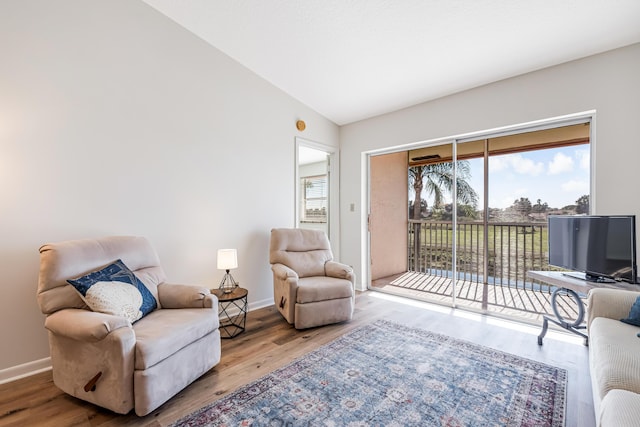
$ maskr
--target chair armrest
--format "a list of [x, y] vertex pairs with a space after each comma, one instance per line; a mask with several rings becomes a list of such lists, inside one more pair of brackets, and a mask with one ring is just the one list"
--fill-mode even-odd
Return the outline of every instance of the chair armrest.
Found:
[[292, 278], [296, 280], [299, 278], [297, 273], [295, 271], [283, 264], [276, 263], [271, 265], [271, 268], [276, 278], [281, 280], [285, 280], [288, 278]]
[[121, 328], [131, 328], [131, 324], [126, 318], [103, 313], [80, 309], [63, 309], [49, 315], [45, 321], [45, 328], [55, 334], [73, 339], [78, 341], [95, 342], [102, 340], [111, 332]]
[[355, 277], [352, 267], [348, 265], [334, 261], [327, 261], [325, 264], [325, 274], [330, 277], [346, 279], [354, 283]]
[[295, 320], [295, 311], [297, 290], [299, 277], [297, 273], [292, 269], [283, 264], [275, 263], [270, 266], [273, 272], [274, 292], [274, 302], [278, 310], [291, 325]]
[[211, 294], [209, 289], [201, 286], [161, 283], [158, 287], [158, 295], [160, 306], [167, 309], [184, 308], [206, 308], [217, 307], [217, 297]]
[[587, 304], [588, 326], [597, 317], [604, 317], [617, 320], [628, 317], [631, 308], [638, 296], [640, 296], [640, 292], [616, 289], [596, 288], [590, 291], [588, 295]]

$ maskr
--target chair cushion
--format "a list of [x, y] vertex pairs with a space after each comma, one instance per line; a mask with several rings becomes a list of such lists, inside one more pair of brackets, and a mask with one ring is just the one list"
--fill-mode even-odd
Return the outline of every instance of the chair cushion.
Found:
[[322, 276], [308, 277], [299, 279], [296, 298], [296, 302], [301, 304], [335, 299], [353, 297], [353, 291], [352, 283], [349, 280]]
[[638, 327], [624, 324], [614, 319], [599, 317], [592, 321], [589, 331], [589, 349], [590, 355], [589, 360], [591, 367], [591, 375], [595, 375], [594, 381], [598, 387], [597, 394], [601, 399], [609, 392], [614, 389], [622, 389], [640, 394], [640, 353], [640, 339], [635, 335], [640, 331]]
[[67, 279], [83, 276], [88, 273], [120, 259], [139, 277], [157, 300], [157, 285], [165, 281], [165, 274], [160, 266], [158, 256], [148, 240], [142, 237], [130, 236], [111, 236], [102, 238], [77, 240], [46, 244], [40, 248], [40, 269], [37, 296], [39, 306], [44, 314], [49, 314], [65, 308], [86, 308], [86, 305], [74, 288], [68, 284]]
[[599, 422], [597, 424], [602, 427], [637, 427], [640, 423], [640, 394], [635, 393], [625, 390], [611, 390], [604, 398], [600, 406], [601, 410]]
[[206, 308], [185, 308], [181, 309], [158, 309], [134, 324], [133, 328], [136, 335], [135, 370], [144, 370], [155, 365], [190, 344], [216, 330], [219, 324], [216, 309]]
[[278, 263], [283, 264], [295, 271], [299, 277], [305, 277], [325, 275], [325, 263], [333, 259], [329, 241], [325, 233], [318, 230], [296, 229], [273, 229], [271, 232], [270, 247], [270, 263], [274, 264]]
[[67, 280], [79, 293], [91, 310], [123, 317], [133, 323], [157, 308], [157, 301], [147, 288], [121, 260], [117, 261], [101, 269], [75, 279]]

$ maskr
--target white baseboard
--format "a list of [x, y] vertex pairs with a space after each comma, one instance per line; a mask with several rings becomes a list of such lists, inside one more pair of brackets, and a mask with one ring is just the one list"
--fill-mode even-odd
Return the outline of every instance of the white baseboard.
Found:
[[10, 382], [46, 371], [52, 369], [50, 356], [42, 359], [30, 362], [4, 369], [0, 370], [0, 384], [4, 384]]
[[[247, 311], [250, 312], [262, 308], [272, 305], [274, 305], [273, 299], [267, 299], [259, 301], [248, 304]], [[235, 316], [240, 313], [240, 309], [237, 307], [232, 305], [228, 305], [226, 311], [226, 315], [219, 312], [220, 318], [221, 321], [228, 316]]]
[[274, 305], [273, 297], [259, 301], [253, 302], [249, 304], [249, 311], [251, 311], [266, 307], [272, 305]]

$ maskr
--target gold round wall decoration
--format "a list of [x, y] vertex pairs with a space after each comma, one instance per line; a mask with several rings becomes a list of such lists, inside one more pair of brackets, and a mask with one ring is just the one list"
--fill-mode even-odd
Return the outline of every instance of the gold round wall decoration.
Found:
[[296, 128], [300, 131], [304, 131], [306, 127], [306, 125], [304, 121], [302, 120], [298, 120], [296, 123]]

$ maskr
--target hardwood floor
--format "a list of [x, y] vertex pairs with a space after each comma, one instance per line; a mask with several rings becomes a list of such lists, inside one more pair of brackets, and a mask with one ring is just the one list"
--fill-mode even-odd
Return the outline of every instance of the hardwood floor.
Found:
[[438, 332], [564, 368], [568, 371], [566, 427], [589, 427], [595, 425], [588, 364], [588, 350], [579, 338], [556, 332], [549, 332], [542, 346], [538, 346], [536, 336], [540, 330], [533, 327], [472, 313], [370, 291], [358, 294], [354, 318], [351, 322], [306, 330], [298, 331], [284, 321], [273, 306], [253, 311], [248, 314], [246, 331], [233, 339], [222, 341], [222, 361], [213, 369], [158, 409], [145, 417], [138, 417], [134, 414], [118, 415], [71, 397], [61, 392], [53, 385], [50, 371], [0, 386], [0, 426], [165, 426], [273, 370], [353, 329], [381, 318]]

